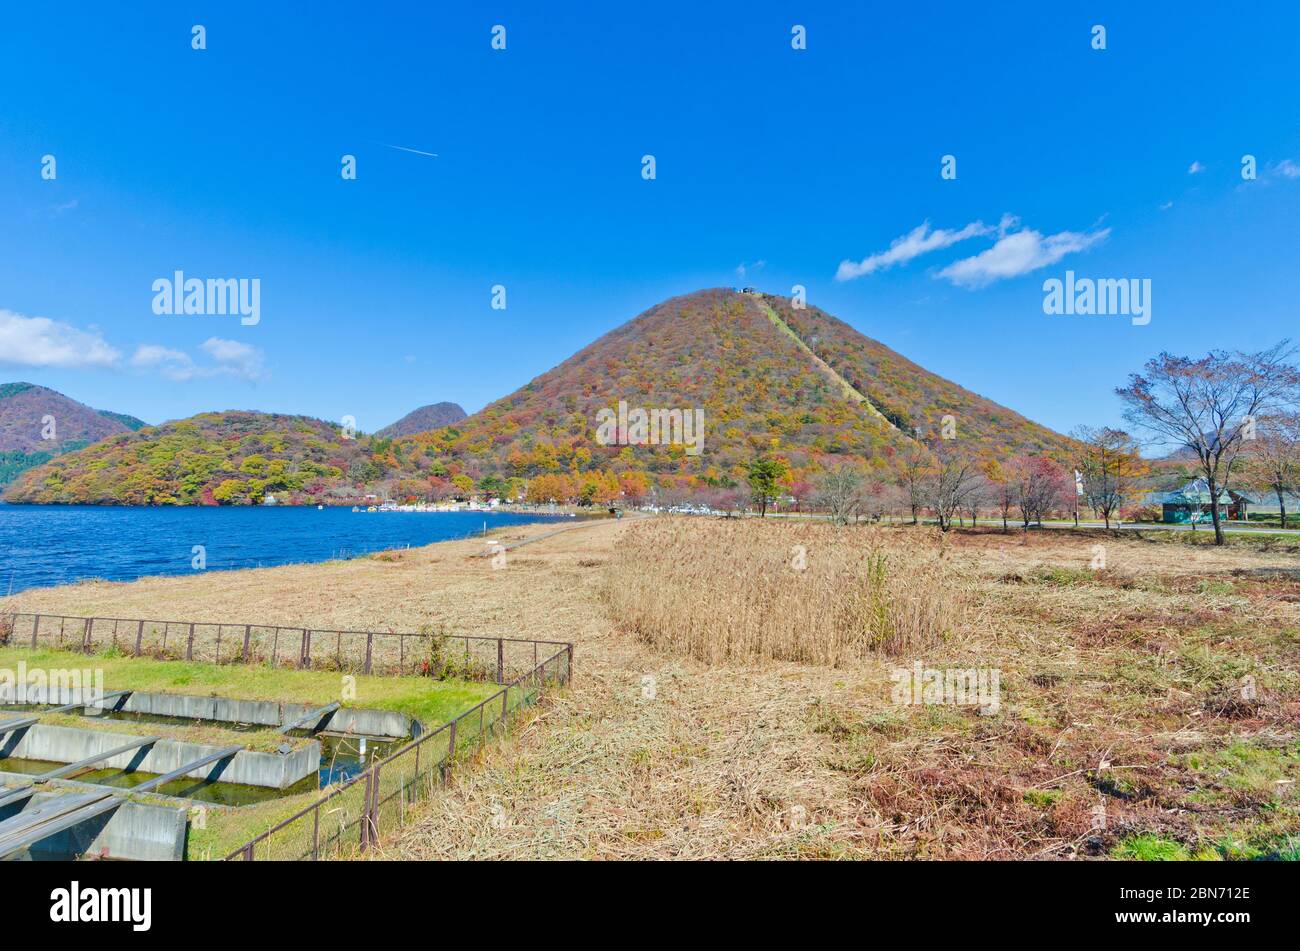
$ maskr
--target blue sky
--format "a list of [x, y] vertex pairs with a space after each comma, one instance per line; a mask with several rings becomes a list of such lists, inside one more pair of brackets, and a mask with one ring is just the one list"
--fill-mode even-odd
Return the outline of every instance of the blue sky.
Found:
[[[428, 401], [455, 400], [474, 412], [661, 299], [703, 287], [750, 284], [778, 294], [805, 284], [811, 301], [932, 370], [1057, 429], [1119, 421], [1112, 389], [1161, 348], [1195, 355], [1215, 346], [1261, 347], [1295, 333], [1300, 220], [1300, 101], [1295, 96], [1300, 9], [1182, 4], [935, 4], [918, 11], [833, 3], [480, 4], [476, 5], [183, 3], [6, 5], [0, 30], [0, 380], [25, 379], [154, 423], [208, 409], [250, 408], [356, 420], [369, 431]], [[179, 268], [189, 276], [260, 278], [262, 321], [154, 315], [151, 282]], [[1069, 269], [1082, 276], [1152, 280], [1152, 320], [1044, 315], [1042, 282]], [[931, 245], [969, 236], [918, 255], [872, 259], [923, 224]], [[1008, 277], [954, 283], [992, 255], [1007, 263]], [[867, 261], [866, 274], [837, 281], [841, 261]], [[357, 180], [340, 178], [341, 155], [357, 156]], [[506, 285], [507, 310], [490, 309], [492, 284]], [[791, 50], [792, 25], [807, 27], [807, 50]], [[1257, 156], [1258, 179], [1242, 180], [1242, 155]], [[641, 155], [656, 156], [657, 179], [641, 179]], [[490, 49], [493, 25], [506, 26], [506, 50]], [[191, 49], [192, 25], [206, 26], [206, 50]], [[957, 179], [941, 179], [940, 160], [956, 156]], [[1106, 26], [1106, 50], [1090, 47], [1095, 23]], [[57, 179], [40, 176], [45, 154], [56, 156]]]

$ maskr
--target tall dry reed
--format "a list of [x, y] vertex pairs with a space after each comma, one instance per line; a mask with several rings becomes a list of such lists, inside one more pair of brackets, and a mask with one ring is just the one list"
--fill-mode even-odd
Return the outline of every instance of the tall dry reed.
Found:
[[659, 518], [632, 527], [618, 548], [605, 576], [605, 598], [622, 626], [659, 649], [690, 655], [709, 664], [770, 658], [838, 667], [872, 652], [895, 654], [917, 652], [953, 634], [966, 600], [938, 530], [895, 530], [784, 521]]

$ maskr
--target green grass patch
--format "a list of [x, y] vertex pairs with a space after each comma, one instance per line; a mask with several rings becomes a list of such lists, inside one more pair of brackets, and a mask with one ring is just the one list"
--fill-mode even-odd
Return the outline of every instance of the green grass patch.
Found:
[[1022, 795], [1025, 802], [1037, 808], [1046, 809], [1054, 805], [1061, 798], [1061, 792], [1054, 790], [1026, 789]]
[[324, 705], [343, 698], [345, 687], [356, 694], [343, 702], [344, 707], [392, 710], [421, 720], [429, 728], [435, 727], [500, 690], [496, 684], [415, 677], [345, 675], [335, 672], [279, 668], [262, 665], [215, 665], [207, 663], [72, 652], [12, 647], [0, 648], [0, 668], [16, 669], [21, 660], [28, 667], [103, 671], [105, 690], [130, 690], [228, 698]]
[[1271, 748], [1238, 741], [1219, 751], [1188, 754], [1185, 759], [1188, 769], [1203, 774], [1230, 789], [1277, 796], [1284, 784], [1278, 781], [1289, 780], [1293, 783], [1300, 779], [1300, 743], [1281, 748]]
[[1198, 594], [1213, 596], [1223, 596], [1233, 594], [1236, 588], [1231, 581], [1204, 579], [1197, 583], [1196, 590]]
[[1116, 859], [1147, 861], [1186, 861], [1192, 858], [1186, 847], [1176, 841], [1151, 834], [1128, 836], [1115, 845], [1110, 854]]

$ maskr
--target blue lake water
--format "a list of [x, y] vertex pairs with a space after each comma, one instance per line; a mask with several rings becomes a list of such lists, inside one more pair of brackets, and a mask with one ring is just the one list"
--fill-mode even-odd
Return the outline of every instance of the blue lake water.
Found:
[[356, 512], [340, 507], [181, 507], [17, 506], [0, 503], [0, 596], [30, 588], [67, 583], [92, 577], [124, 582], [148, 575], [193, 573], [194, 546], [204, 546], [207, 571], [322, 561], [482, 534], [504, 526], [569, 519], [565, 516], [524, 513], [450, 512], [442, 513]]

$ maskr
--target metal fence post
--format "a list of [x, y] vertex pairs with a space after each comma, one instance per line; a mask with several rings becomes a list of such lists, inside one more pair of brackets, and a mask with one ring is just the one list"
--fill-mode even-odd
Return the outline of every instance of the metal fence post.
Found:
[[251, 625], [245, 625], [243, 642], [242, 659], [245, 664], [249, 661], [250, 653]]
[[444, 784], [456, 749], [458, 719], [452, 719], [449, 730], [449, 743], [448, 752], [443, 762], [441, 769], [442, 780]]
[[372, 632], [367, 633], [366, 653], [364, 665], [364, 673], [368, 675], [371, 673], [372, 665], [373, 641], [374, 636]]
[[93, 618], [87, 618], [83, 624], [83, 637], [82, 652], [87, 654], [91, 653], [91, 643], [93, 623]]
[[370, 844], [372, 848], [378, 841], [379, 802], [381, 785], [380, 781], [382, 762], [376, 762], [371, 771], [372, 775], [372, 780], [370, 788], [370, 795], [371, 799], [369, 812], [370, 832]]
[[497, 683], [500, 684], [504, 683], [504, 639], [499, 637], [497, 640]]
[[195, 623], [189, 623], [186, 653], [186, 660], [188, 661], [193, 659], [193, 649], [195, 634]]
[[135, 656], [139, 657], [142, 652], [142, 646], [143, 628], [144, 620], [138, 621], [135, 648]]
[[40, 614], [36, 614], [34, 618], [32, 634], [32, 647], [37, 648], [37, 643], [39, 627], [41, 616]]
[[373, 771], [368, 771], [365, 775], [365, 788], [363, 798], [363, 806], [361, 814], [360, 831], [360, 849], [363, 853], [368, 848], [369, 840], [370, 805], [372, 794], [374, 776]]

